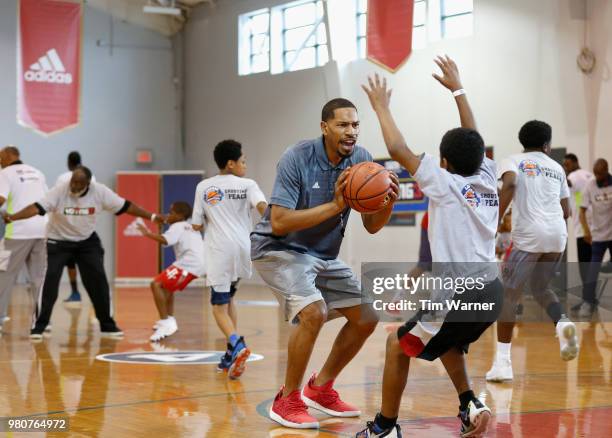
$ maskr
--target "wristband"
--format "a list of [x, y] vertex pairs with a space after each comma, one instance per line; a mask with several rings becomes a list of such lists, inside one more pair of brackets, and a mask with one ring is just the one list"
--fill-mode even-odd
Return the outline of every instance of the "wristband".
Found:
[[454, 97], [458, 97], [458, 96], [466, 94], [466, 93], [465, 89], [462, 88], [457, 90], [452, 92], [452, 93]]
[[150, 220], [154, 222], [157, 216], [155, 213], [152, 213], [150, 219]]

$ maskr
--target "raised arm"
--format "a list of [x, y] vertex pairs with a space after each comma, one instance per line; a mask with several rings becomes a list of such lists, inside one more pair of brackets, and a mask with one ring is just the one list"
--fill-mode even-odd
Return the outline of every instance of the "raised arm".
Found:
[[329, 219], [342, 213], [346, 208], [346, 204], [342, 193], [347, 183], [347, 178], [349, 167], [341, 173], [336, 182], [334, 200], [310, 209], [296, 210], [287, 208], [277, 205], [272, 205], [270, 220], [273, 234], [279, 236], [283, 236], [293, 232], [311, 228]]
[[440, 68], [442, 75], [435, 73], [431, 75], [441, 84], [446, 88], [453, 93], [460, 117], [461, 127], [470, 129], [477, 130], [475, 119], [461, 82], [458, 68], [455, 62], [447, 55], [443, 56], [438, 56], [434, 61]]
[[380, 80], [378, 74], [375, 74], [374, 78], [368, 77], [369, 87], [363, 84], [362, 87], [368, 96], [370, 103], [378, 118], [381, 128], [386, 146], [392, 159], [398, 162], [404, 167], [414, 176], [420, 164], [420, 158], [410, 150], [396, 124], [392, 115], [389, 107], [392, 90], [387, 88], [386, 79]]

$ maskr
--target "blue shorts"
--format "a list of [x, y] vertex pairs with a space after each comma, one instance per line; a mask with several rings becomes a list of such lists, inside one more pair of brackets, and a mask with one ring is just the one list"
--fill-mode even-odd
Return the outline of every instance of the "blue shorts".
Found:
[[240, 278], [234, 282], [231, 283], [230, 290], [229, 292], [219, 292], [215, 291], [214, 287], [211, 287], [211, 301], [210, 301], [212, 305], [220, 305], [229, 304], [231, 300], [234, 296], [237, 290], [238, 282], [239, 284]]

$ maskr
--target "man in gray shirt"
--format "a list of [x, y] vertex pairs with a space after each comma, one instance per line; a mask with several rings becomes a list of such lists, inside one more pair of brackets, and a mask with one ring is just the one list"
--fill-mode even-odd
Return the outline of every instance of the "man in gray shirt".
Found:
[[[333, 381], [357, 353], [376, 325], [377, 317], [364, 314], [367, 306], [363, 306], [359, 281], [348, 266], [337, 258], [350, 211], [345, 202], [342, 193], [347, 183], [348, 168], [358, 163], [372, 160], [371, 155], [356, 143], [359, 132], [359, 120], [355, 106], [347, 99], [334, 99], [323, 106], [321, 122], [322, 136], [313, 140], [303, 141], [288, 149], [280, 159], [270, 204], [264, 216], [251, 235], [251, 252], [255, 267], [263, 279], [275, 292], [284, 308], [286, 319], [296, 324], [289, 341], [285, 384], [276, 397], [270, 410], [270, 418], [287, 427], [300, 428], [318, 428], [318, 421], [308, 414], [307, 407], [312, 407], [333, 416], [346, 417], [358, 416], [361, 412], [355, 407], [342, 401], [333, 387]], [[348, 320], [339, 333], [322, 370], [312, 376], [300, 395], [299, 389], [318, 334], [333, 309]], [[398, 179], [392, 174], [393, 190], [391, 202], [382, 210], [373, 214], [362, 214], [363, 226], [372, 234], [377, 232], [388, 222], [398, 191]]]

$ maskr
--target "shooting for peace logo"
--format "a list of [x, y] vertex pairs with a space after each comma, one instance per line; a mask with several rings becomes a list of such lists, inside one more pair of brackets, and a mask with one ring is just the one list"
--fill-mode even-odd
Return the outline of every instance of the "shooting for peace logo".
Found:
[[224, 192], [220, 188], [213, 186], [206, 188], [204, 197], [204, 201], [209, 205], [213, 206], [217, 204], [223, 200], [224, 196]]

